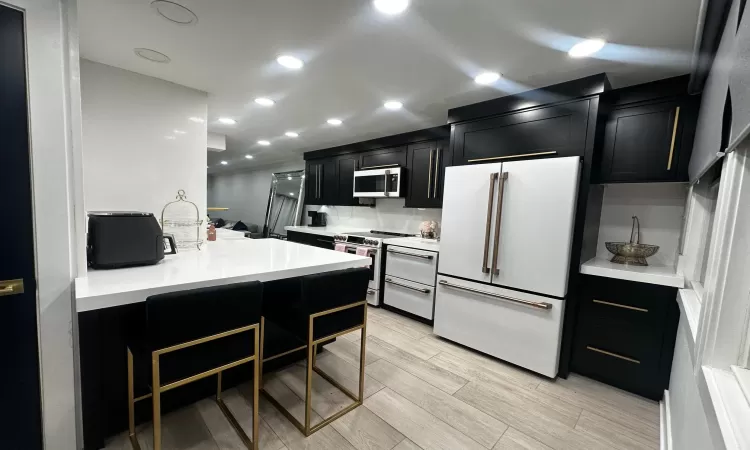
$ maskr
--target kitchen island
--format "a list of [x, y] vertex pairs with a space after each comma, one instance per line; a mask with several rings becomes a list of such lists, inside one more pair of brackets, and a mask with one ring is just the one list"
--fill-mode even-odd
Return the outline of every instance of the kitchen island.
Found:
[[[84, 448], [103, 448], [105, 438], [127, 428], [127, 398], [126, 335], [145, 326], [145, 301], [148, 296], [168, 292], [251, 281], [270, 281], [369, 265], [371, 258], [340, 252], [334, 252], [291, 242], [272, 239], [255, 239], [221, 240], [205, 243], [202, 250], [183, 251], [168, 256], [156, 265], [110, 270], [89, 270], [87, 276], [76, 278], [75, 283], [79, 331], [84, 439]], [[215, 380], [207, 378], [166, 394], [161, 401], [165, 413], [211, 395], [215, 390]], [[247, 380], [248, 372], [241, 366], [225, 372], [223, 380], [226, 388]], [[274, 361], [263, 368], [272, 370], [305, 356], [303, 350]], [[150, 402], [139, 402], [136, 406], [136, 422], [150, 421]]]

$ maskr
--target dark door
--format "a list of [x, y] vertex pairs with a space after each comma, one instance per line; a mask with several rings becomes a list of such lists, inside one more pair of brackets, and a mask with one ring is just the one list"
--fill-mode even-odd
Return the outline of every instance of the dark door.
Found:
[[453, 153], [450, 145], [450, 141], [447, 139], [442, 141], [438, 141], [436, 147], [436, 153], [438, 159], [436, 162], [436, 176], [433, 182], [433, 197], [435, 200], [435, 207], [442, 208], [445, 172], [446, 168], [452, 166]]
[[679, 181], [681, 170], [682, 146], [682, 130], [686, 112], [676, 100], [649, 105], [616, 109], [610, 115], [606, 126], [600, 178], [600, 182]]
[[0, 5], [0, 135], [2, 139], [0, 146], [0, 202], [5, 220], [0, 220], [0, 319], [0, 340], [4, 348], [0, 394], [5, 410], [0, 426], [3, 448], [42, 449], [42, 435], [36, 291], [30, 162], [30, 157], [24, 33], [24, 16], [22, 12]]
[[502, 116], [453, 125], [452, 132], [454, 161], [456, 165], [492, 162], [534, 156], [583, 156], [585, 146], [589, 107], [589, 100], [508, 114]]
[[435, 201], [434, 197], [437, 193], [434, 187], [434, 183], [436, 176], [436, 164], [438, 159], [435, 141], [421, 143], [410, 145], [407, 150], [407, 163], [409, 182], [408, 194], [405, 200], [405, 207], [421, 208], [434, 207], [439, 206], [439, 203]]
[[337, 161], [338, 195], [338, 200], [335, 204], [339, 205], [350, 206], [359, 205], [358, 198], [353, 197], [354, 181], [354, 171], [357, 169], [359, 160], [359, 155], [355, 154], [340, 156]]
[[335, 159], [328, 159], [321, 162], [322, 174], [321, 184], [322, 188], [321, 195], [321, 204], [328, 205], [336, 205], [339, 199], [338, 194], [338, 188], [337, 165]]
[[321, 184], [321, 177], [322, 165], [318, 162], [307, 162], [306, 177], [305, 200], [306, 204], [313, 205], [318, 205], [322, 204], [322, 197], [321, 193], [322, 189]]
[[363, 153], [362, 156], [361, 169], [375, 168], [379, 168], [387, 166], [406, 166], [406, 147], [394, 147], [396, 148], [381, 149]]

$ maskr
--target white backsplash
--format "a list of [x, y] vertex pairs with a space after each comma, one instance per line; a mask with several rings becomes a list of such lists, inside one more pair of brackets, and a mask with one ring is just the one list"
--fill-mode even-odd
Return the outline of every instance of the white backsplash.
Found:
[[377, 199], [375, 207], [322, 206], [307, 206], [303, 219], [304, 223], [308, 224], [310, 220], [306, 213], [311, 210], [325, 212], [328, 226], [350, 226], [354, 228], [367, 228], [375, 230], [397, 232], [411, 234], [418, 234], [420, 225], [423, 221], [432, 220], [440, 223], [443, 209], [421, 209], [404, 207], [405, 200], [400, 198], [392, 199]]
[[605, 186], [596, 256], [609, 259], [613, 256], [606, 250], [605, 242], [620, 241], [629, 242], [633, 216], [638, 216], [641, 227], [641, 243], [661, 246], [658, 253], [647, 260], [652, 264], [674, 265], [677, 259], [678, 249], [688, 188], [686, 184], [666, 183], [651, 183], [647, 184], [614, 184]]

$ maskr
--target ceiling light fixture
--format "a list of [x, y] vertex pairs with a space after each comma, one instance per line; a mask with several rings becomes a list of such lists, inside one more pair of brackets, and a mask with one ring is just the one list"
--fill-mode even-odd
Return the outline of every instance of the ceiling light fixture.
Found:
[[408, 8], [409, 4], [409, 0], [374, 0], [373, 3], [376, 9], [385, 14], [391, 15], [395, 15], [400, 14]]
[[296, 70], [302, 68], [304, 65], [303, 61], [293, 56], [289, 55], [282, 55], [277, 58], [277, 62], [281, 65], [287, 68]]
[[205, 119], [198, 117], [190, 117], [189, 120], [198, 123], [205, 123]]
[[234, 125], [238, 122], [236, 120], [231, 118], [225, 117], [221, 117], [217, 120], [221, 123], [227, 125]]
[[143, 48], [135, 48], [134, 51], [136, 55], [142, 58], [152, 62], [159, 63], [168, 63], [172, 60], [168, 56], [160, 52], [151, 49]]
[[198, 16], [189, 9], [184, 6], [174, 2], [165, 0], [155, 0], [151, 2], [151, 7], [162, 17], [170, 21], [179, 25], [192, 25], [198, 22]]
[[496, 72], [483, 72], [475, 77], [474, 80], [477, 84], [486, 85], [491, 84], [495, 82], [500, 78], [500, 74]]
[[291, 138], [295, 138], [299, 136], [299, 134], [295, 132], [291, 131], [289, 131], [285, 133], [286, 136]]
[[223, 160], [219, 163], [222, 165], [227, 165], [228, 163], [228, 162]]
[[257, 98], [255, 99], [255, 103], [256, 103], [263, 106], [272, 106], [276, 103], [274, 101], [268, 98], [264, 98], [260, 97], [262, 98]]
[[397, 110], [401, 109], [403, 106], [402, 102], [396, 101], [388, 101], [384, 103], [384, 107], [387, 109], [392, 110]]
[[288, 194], [291, 196], [294, 196], [294, 193], [292, 192]]
[[248, 154], [249, 155], [245, 155], [245, 158], [248, 159], [253, 159], [253, 156]]
[[270, 145], [270, 141], [266, 140], [261, 140], [257, 141], [257, 144], [264, 146], [268, 146]]
[[343, 123], [342, 120], [336, 118], [332, 118], [327, 120], [327, 123], [334, 126], [338, 126], [342, 124]]
[[602, 49], [606, 43], [606, 41], [599, 39], [589, 39], [578, 43], [573, 46], [568, 52], [569, 56], [576, 58], [581, 58], [590, 56], [596, 53]]

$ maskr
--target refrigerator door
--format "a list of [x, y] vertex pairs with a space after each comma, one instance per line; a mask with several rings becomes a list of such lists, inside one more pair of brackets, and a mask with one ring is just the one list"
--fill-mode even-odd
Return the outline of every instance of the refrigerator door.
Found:
[[501, 162], [492, 164], [459, 166], [447, 168], [444, 181], [444, 194], [439, 263], [438, 272], [450, 275], [489, 283], [492, 279], [489, 271], [492, 241], [492, 227], [497, 196], [497, 176], [502, 166]]
[[[502, 171], [508, 175], [502, 187], [503, 195], [495, 201], [501, 209], [498, 239], [493, 241], [492, 268], [492, 284], [563, 298], [566, 294], [579, 178], [580, 157], [566, 157], [502, 163]], [[441, 271], [453, 275], [459, 274]]]

